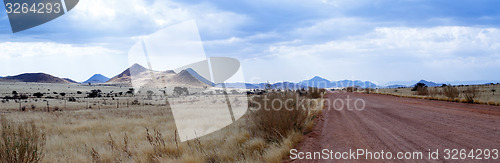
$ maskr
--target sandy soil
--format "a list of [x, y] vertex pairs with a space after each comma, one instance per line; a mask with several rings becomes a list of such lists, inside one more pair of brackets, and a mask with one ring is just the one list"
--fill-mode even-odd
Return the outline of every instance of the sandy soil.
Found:
[[[322, 116], [318, 120], [313, 132], [307, 134], [305, 138], [297, 147], [298, 151], [305, 152], [320, 152], [325, 149], [341, 152], [359, 149], [366, 149], [372, 152], [389, 151], [394, 153], [401, 152], [411, 152], [418, 151], [423, 152], [423, 160], [402, 160], [406, 162], [453, 162], [457, 160], [447, 160], [443, 158], [445, 156], [444, 149], [480, 149], [500, 149], [500, 107], [494, 106], [436, 101], [408, 98], [402, 98], [384, 95], [330, 92], [326, 97], [333, 102], [336, 98], [344, 101], [349, 95], [351, 110], [356, 99], [364, 99], [366, 106], [362, 111], [355, 110], [351, 111], [346, 109], [348, 104], [344, 103], [344, 108], [339, 111], [342, 103], [338, 100], [334, 105], [328, 102]], [[428, 160], [427, 150], [435, 151], [439, 150], [439, 160]], [[287, 160], [286, 162], [329, 162], [333, 160]], [[363, 157], [356, 161], [373, 162], [378, 160], [365, 160]], [[362, 102], [358, 101], [357, 107], [362, 108]], [[486, 162], [497, 162], [498, 160], [486, 160]], [[396, 160], [383, 160], [392, 162]], [[469, 157], [466, 161], [470, 162]]]

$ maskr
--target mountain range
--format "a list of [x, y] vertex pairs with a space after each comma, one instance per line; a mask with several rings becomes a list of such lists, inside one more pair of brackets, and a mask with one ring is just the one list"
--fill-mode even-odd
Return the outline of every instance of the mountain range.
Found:
[[[103, 84], [131, 84], [132, 81], [141, 85], [163, 86], [174, 86], [215, 87], [222, 87], [222, 84], [216, 84], [207, 79], [204, 78], [191, 68], [186, 69], [176, 74], [173, 70], [157, 71], [150, 70], [138, 64], [135, 64], [110, 79], [103, 75], [99, 74], [94, 75], [82, 83]], [[381, 87], [369, 81], [351, 80], [345, 80], [333, 81], [317, 76], [316, 76], [308, 80], [304, 80], [297, 83], [285, 81], [281, 82], [273, 83], [225, 83], [225, 87], [232, 88], [263, 89], [269, 86], [273, 88], [288, 89], [298, 89], [310, 87], [327, 88], [340, 88], [354, 86], [358, 86], [364, 88], [372, 88]], [[25, 73], [14, 76], [0, 77], [0, 82], [27, 82], [50, 83], [80, 83], [67, 78], [61, 78], [43, 73]], [[421, 80], [417, 82], [413, 81], [403, 82], [389, 82], [390, 85], [382, 87], [385, 88], [411, 87], [418, 83], [423, 83], [430, 87], [439, 86], [446, 83], [436, 83], [431, 81]], [[457, 85], [464, 84], [475, 84], [498, 83], [498, 81], [484, 81], [457, 82], [449, 82], [445, 84]]]
[[[350, 80], [330, 81], [330, 80], [317, 76], [313, 77], [313, 78], [296, 83], [292, 82], [278, 82], [273, 84], [269, 83], [270, 88], [291, 89], [298, 89], [311, 87], [324, 88], [340, 88], [354, 86], [359, 86], [363, 88], [375, 88], [378, 86], [370, 81]], [[248, 83], [225, 83], [226, 87], [233, 88], [261, 89], [266, 88], [267, 83], [260, 83], [256, 84]], [[222, 84], [217, 84], [216, 87], [222, 87]]]
[[207, 87], [212, 85], [202, 82], [208, 80], [204, 79], [200, 79], [196, 78], [201, 76], [192, 70], [183, 70], [176, 74], [173, 70], [159, 71], [150, 70], [138, 64], [134, 64], [129, 68], [105, 82], [107, 84], [130, 84], [132, 81], [134, 85], [147, 86], [157, 87], [174, 86], [199, 87]]

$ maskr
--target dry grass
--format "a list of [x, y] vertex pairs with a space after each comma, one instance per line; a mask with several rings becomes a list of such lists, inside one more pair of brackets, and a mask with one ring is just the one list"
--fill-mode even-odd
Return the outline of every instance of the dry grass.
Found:
[[[477, 86], [468, 86], [464, 92], [463, 92], [465, 100], [469, 103], [474, 103], [474, 99], [479, 95], [478, 88]], [[478, 102], [480, 101], [475, 101]]]
[[[261, 105], [261, 107], [254, 109], [250, 114], [251, 122], [255, 123], [250, 129], [254, 134], [264, 138], [268, 141], [276, 142], [288, 136], [291, 132], [296, 131], [301, 131], [307, 117], [308, 111], [308, 107], [305, 102], [300, 102], [306, 100], [304, 97], [296, 96], [296, 93], [270, 93], [264, 96], [253, 98], [255, 102], [263, 104], [265, 103], [265, 98], [268, 98], [267, 105]], [[292, 99], [284, 104], [282, 103], [288, 99]], [[275, 100], [280, 102], [272, 102]]]
[[0, 119], [1, 127], [0, 131], [1, 135], [0, 144], [0, 162], [25, 163], [37, 162], [41, 160], [43, 155], [42, 151], [45, 144], [45, 136], [36, 126], [32, 120], [28, 123], [14, 123], [6, 119], [3, 115]]
[[[250, 112], [234, 123], [218, 131], [190, 141], [180, 142], [171, 111], [163, 106], [159, 105], [132, 106], [128, 107], [123, 103], [126, 99], [120, 99], [121, 103], [117, 109], [115, 104], [99, 109], [85, 109], [85, 106], [79, 106], [61, 111], [55, 112], [32, 111], [26, 112], [11, 110], [4, 112], [6, 124], [25, 124], [21, 133], [40, 131], [38, 135], [45, 135], [46, 139], [40, 137], [30, 144], [38, 144], [38, 151], [44, 155], [42, 162], [178, 162], [280, 162], [283, 157], [287, 156], [289, 150], [301, 139], [302, 135], [313, 127], [313, 121], [317, 114], [321, 114], [321, 109], [313, 109], [322, 107], [320, 98], [312, 100], [302, 97], [298, 98], [306, 100], [303, 104], [292, 100], [288, 105], [304, 106], [305, 110], [266, 112]], [[296, 93], [273, 93], [269, 99], [295, 97]], [[40, 159], [42, 155], [37, 155], [37, 159]], [[44, 143], [43, 150], [40, 150]]]
[[457, 88], [452, 86], [445, 86], [443, 89], [443, 94], [447, 97], [449, 98], [447, 99], [452, 99], [452, 100], [458, 97], [459, 96], [459, 92]]
[[429, 94], [426, 96], [417, 95], [412, 92], [410, 88], [404, 88], [382, 89], [377, 89], [376, 93], [380, 94], [391, 95], [399, 97], [420, 98], [425, 99], [445, 101], [467, 103], [482, 104], [491, 105], [495, 105], [500, 106], [500, 94], [495, 92], [500, 88], [500, 84], [489, 84], [487, 85], [482, 85], [460, 86], [455, 86], [433, 87], [429, 87], [428, 90]]
[[322, 88], [309, 87], [307, 91], [308, 93], [308, 97], [311, 98], [315, 99], [319, 98], [323, 98], [323, 96], [326, 92], [326, 89]]

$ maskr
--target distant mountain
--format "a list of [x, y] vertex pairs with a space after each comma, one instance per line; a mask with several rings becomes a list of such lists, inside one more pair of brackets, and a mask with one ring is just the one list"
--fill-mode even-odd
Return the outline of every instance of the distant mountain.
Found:
[[351, 80], [343, 80], [339, 81], [335, 81], [331, 83], [330, 87], [345, 87], [360, 86], [362, 88], [376, 88], [377, 86], [377, 85], [369, 81]]
[[[302, 83], [285, 82], [280, 82], [272, 84], [272, 88], [279, 89], [284, 89], [282, 90], [288, 89], [296, 90], [295, 89], [307, 88], [307, 85], [306, 85]], [[322, 79], [318, 79], [318, 81], [320, 80]]]
[[369, 81], [351, 80], [331, 81], [328, 80], [320, 77], [318, 76], [316, 76], [309, 80], [305, 80], [298, 83], [302, 86], [311, 87], [325, 88], [344, 87], [359, 86], [363, 88], [373, 88], [377, 87], [377, 85]]
[[453, 81], [445, 82], [446, 84], [457, 85], [478, 85], [494, 83], [497, 84], [495, 83], [500, 83], [500, 81], [498, 80], [475, 80], [471, 81]]
[[[254, 83], [256, 84], [248, 83], [225, 83], [227, 89], [228, 88], [233, 88], [252, 89], [265, 89], [267, 84], [268, 83]], [[296, 83], [290, 82], [277, 82], [279, 83], [270, 84], [270, 87], [274, 89], [282, 89], [282, 90], [286, 89], [290, 89], [294, 90], [296, 89], [307, 88], [307, 87]], [[220, 84], [215, 85], [215, 87], [222, 87], [222, 84], [218, 83]]]
[[197, 72], [190, 68], [186, 69], [187, 73], [188, 72], [194, 77], [200, 81], [208, 85], [212, 86], [216, 85], [214, 83], [207, 79], [206, 79], [197, 73]]
[[396, 85], [398, 84], [394, 85], [385, 86], [385, 88], [397, 88], [408, 87], [405, 85]]
[[324, 78], [317, 76], [316, 76], [312, 78], [311, 79], [302, 81], [297, 84], [310, 87], [327, 88], [331, 87], [331, 84], [332, 82]]
[[[190, 86], [194, 86], [201, 87], [209, 85], [199, 80], [195, 77], [187, 70], [182, 70], [182, 71], [170, 78], [171, 82], [178, 84], [181, 84]], [[198, 73], [194, 72], [195, 73], [197, 74]]]
[[[261, 89], [261, 88], [258, 84], [254, 84], [246, 83], [236, 82], [238, 83], [225, 83], [226, 88], [232, 88], [249, 89]], [[216, 84], [215, 83], [214, 87], [218, 87], [222, 88], [222, 84], [220, 83]]]
[[76, 83], [74, 84], [79, 83], [71, 79], [67, 78], [62, 78], [65, 80], [70, 83]]
[[385, 84], [384, 85], [384, 86], [388, 87], [386, 86], [394, 85], [398, 85], [411, 86], [418, 82], [418, 80], [412, 80], [410, 81], [392, 81], [388, 82]]
[[429, 87], [433, 87], [442, 86], [443, 84], [433, 82], [431, 81], [421, 80], [418, 82], [416, 83], [423, 83], [427, 86]]
[[7, 82], [28, 82], [47, 83], [71, 83], [70, 81], [53, 76], [48, 74], [42, 73], [27, 73], [23, 74], [20, 74], [20, 75], [4, 77], [0, 79], [0, 81]]
[[87, 80], [81, 83], [104, 83], [108, 81], [109, 80], [111, 79], [107, 77], [100, 74], [96, 74], [94, 75]]
[[146, 68], [136, 63], [137, 64], [134, 64], [121, 73], [110, 79], [105, 83], [130, 83], [131, 81], [131, 76], [136, 75], [149, 70]]
[[[379, 87], [373, 83], [368, 81], [352, 80], [346, 80], [336, 81], [332, 82], [324, 78], [317, 76], [310, 79], [302, 81], [298, 83], [288, 82], [279, 82], [271, 84], [271, 88], [278, 89], [293, 89], [291, 90], [306, 88], [310, 87], [325, 88], [346, 87], [355, 86], [359, 86], [363, 88], [374, 88]], [[257, 89], [262, 89], [266, 88], [267, 83], [226, 83], [226, 88], [236, 88]], [[222, 87], [222, 84], [218, 84], [214, 87]]]
[[[105, 83], [112, 84], [132, 84], [132, 81], [139, 86], [152, 87], [169, 87], [173, 86], [192, 87], [208, 87], [214, 85], [209, 81], [203, 78], [197, 73], [191, 69], [182, 70], [180, 73], [176, 73], [172, 70], [162, 71], [158, 71], [150, 70], [138, 64], [134, 64], [129, 68], [112, 78]], [[204, 80], [205, 82], [201, 81], [200, 79]]]

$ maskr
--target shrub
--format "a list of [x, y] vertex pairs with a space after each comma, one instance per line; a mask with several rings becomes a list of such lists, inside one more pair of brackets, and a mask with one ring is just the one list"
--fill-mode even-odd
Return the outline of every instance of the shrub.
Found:
[[38, 98], [40, 98], [44, 95], [42, 93], [38, 92], [36, 93], [35, 93], [32, 95]]
[[417, 87], [416, 94], [418, 95], [425, 96], [429, 95], [429, 92], [427, 87]]
[[[365, 88], [364, 90], [366, 94], [369, 94], [375, 90], [371, 88]], [[397, 90], [396, 91], [397, 93]]]
[[479, 95], [478, 87], [476, 86], [470, 86], [462, 93], [464, 94], [464, 98], [466, 99], [468, 103], [474, 103], [474, 98]]
[[422, 83], [417, 83], [412, 89], [411, 91], [418, 91], [418, 89], [423, 87], [427, 87], [426, 84]]
[[102, 97], [101, 92], [103, 92], [99, 89], [95, 89], [97, 90], [91, 90], [91, 93], [88, 93], [87, 97], [91, 98]]
[[[306, 103], [301, 100], [306, 100], [305, 98], [300, 96], [296, 93], [270, 93], [263, 96], [256, 96], [252, 97], [253, 102], [263, 104], [265, 103], [264, 96], [267, 96], [267, 105], [260, 105], [260, 108], [252, 108], [250, 114], [251, 123], [252, 122], [256, 124], [251, 126], [250, 131], [254, 133], [255, 135], [259, 135], [268, 141], [273, 142], [277, 142], [285, 137], [293, 131], [301, 131], [304, 124], [307, 118], [308, 113]], [[283, 106], [277, 106], [278, 103], [271, 103], [268, 101], [274, 101], [274, 100], [283, 102], [288, 101], [281, 105]], [[284, 109], [286, 108], [292, 108], [294, 109]]]
[[308, 90], [308, 94], [310, 98], [321, 98], [322, 96], [326, 91], [326, 90], [322, 88], [310, 87]]
[[[173, 89], [174, 95], [180, 96], [185, 95], [189, 95], [189, 92], [187, 87], [174, 87], [174, 91]], [[215, 91], [219, 92], [219, 90], [217, 90]], [[220, 93], [216, 93], [218, 94]]]
[[133, 101], [132, 101], [131, 105], [140, 105], [139, 101], [136, 99]]
[[346, 90], [348, 92], [353, 92], [358, 90], [354, 87], [347, 87]]
[[152, 96], [154, 95], [154, 92], [150, 90], [148, 90], [147, 93], [147, 100], [152, 100]]
[[447, 98], [448, 96], [448, 99], [452, 100], [458, 97], [459, 96], [459, 92], [457, 88], [449, 85], [444, 87], [443, 88], [443, 93]]
[[76, 102], [76, 101], [75, 97], [70, 97], [69, 96], [68, 101], [72, 102]]
[[428, 92], [431, 97], [436, 97], [437, 95], [441, 95], [442, 94], [440, 90], [437, 88], [430, 88]]
[[15, 162], [24, 163], [39, 162], [42, 158], [42, 151], [45, 144], [45, 137], [44, 133], [39, 130], [36, 126], [33, 121], [23, 124], [16, 124], [12, 122], [7, 120], [2, 116], [0, 119], [1, 124], [0, 153], [0, 162]]

